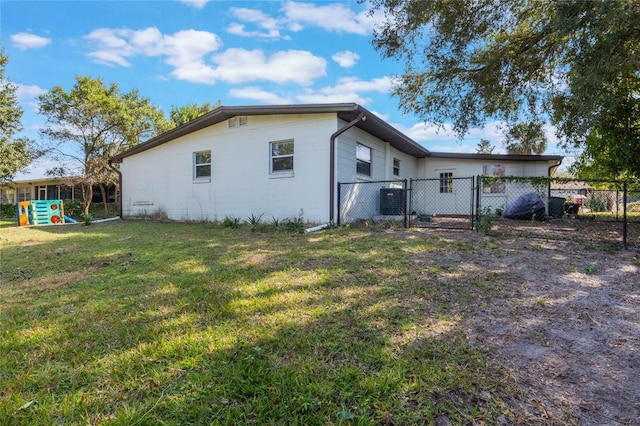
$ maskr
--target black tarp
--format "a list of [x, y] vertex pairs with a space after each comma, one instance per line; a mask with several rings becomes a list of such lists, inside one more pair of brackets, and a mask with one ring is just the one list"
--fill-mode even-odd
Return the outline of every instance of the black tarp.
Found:
[[504, 210], [503, 215], [504, 218], [521, 220], [531, 220], [533, 219], [541, 221], [546, 219], [546, 212], [544, 204], [539, 195], [535, 193], [528, 193], [520, 196]]

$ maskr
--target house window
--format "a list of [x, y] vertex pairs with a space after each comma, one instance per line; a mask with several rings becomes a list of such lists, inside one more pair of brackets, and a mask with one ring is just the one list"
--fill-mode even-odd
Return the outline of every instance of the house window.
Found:
[[399, 176], [400, 174], [400, 160], [396, 158], [393, 158], [393, 175], [395, 176]]
[[440, 180], [440, 193], [453, 193], [453, 173], [451, 172], [443, 172], [439, 174]]
[[17, 196], [18, 202], [27, 201], [31, 200], [32, 196], [31, 192], [31, 187], [23, 187], [21, 188], [17, 188]]
[[289, 173], [294, 171], [294, 141], [292, 140], [283, 140], [270, 142], [270, 173], [274, 174], [279, 173]]
[[0, 189], [0, 202], [3, 203], [14, 203], [15, 199], [14, 198], [14, 189], [10, 188], [2, 188], [4, 189]]
[[371, 176], [371, 148], [361, 144], [357, 143], [356, 148], [356, 155], [357, 165], [356, 169], [358, 175]]
[[194, 152], [193, 156], [194, 160], [194, 180], [206, 179], [210, 179], [211, 175], [211, 151], [209, 150], [204, 151]]

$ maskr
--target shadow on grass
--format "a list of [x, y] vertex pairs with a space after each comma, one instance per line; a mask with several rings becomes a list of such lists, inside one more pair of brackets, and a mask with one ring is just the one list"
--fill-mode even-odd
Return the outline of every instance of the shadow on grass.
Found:
[[[3, 254], [0, 322], [6, 326], [0, 341], [0, 382], [0, 418], [11, 424], [73, 423], [146, 424], [236, 424], [240, 423], [291, 424], [424, 424], [443, 418], [456, 423], [515, 421], [516, 393], [478, 349], [469, 346], [460, 320], [471, 311], [460, 308], [488, 298], [505, 297], [494, 284], [514, 279], [510, 271], [494, 271], [489, 277], [476, 269], [457, 266], [474, 245], [426, 237], [406, 238], [402, 231], [333, 230], [318, 234], [296, 235], [224, 229], [212, 224], [121, 222], [86, 227], [37, 229], [32, 236], [11, 235]], [[418, 252], [431, 258], [418, 269], [412, 257]]]

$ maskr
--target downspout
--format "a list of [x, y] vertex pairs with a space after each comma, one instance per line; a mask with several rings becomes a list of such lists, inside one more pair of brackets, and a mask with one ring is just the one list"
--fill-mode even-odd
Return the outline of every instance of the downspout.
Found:
[[[108, 165], [111, 169], [117, 173], [119, 177], [118, 188], [118, 213], [120, 218], [123, 218], [122, 213], [123, 204], [122, 203], [122, 174], [120, 170], [114, 166], [111, 159], [108, 160]], [[122, 162], [122, 160], [119, 161]]]
[[[551, 180], [549, 180], [548, 188], [547, 201], [547, 220], [549, 220], [550, 216], [550, 212], [551, 192]], [[548, 177], [551, 178], [551, 173], [552, 169], [559, 167], [562, 161], [558, 160], [557, 164], [553, 165], [548, 168]]]
[[361, 120], [363, 121], [367, 119], [363, 112], [360, 112], [356, 118], [341, 128], [331, 135], [330, 140], [330, 196], [329, 207], [330, 211], [329, 217], [329, 221], [332, 222], [334, 221], [334, 207], [335, 185], [335, 145], [337, 137], [352, 127], [356, 124]]

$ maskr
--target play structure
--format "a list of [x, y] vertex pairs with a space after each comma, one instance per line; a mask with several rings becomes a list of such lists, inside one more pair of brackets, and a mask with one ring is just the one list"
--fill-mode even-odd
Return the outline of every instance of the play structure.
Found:
[[57, 224], [72, 223], [76, 221], [64, 215], [64, 208], [62, 200], [32, 200], [17, 203], [16, 208], [16, 212], [19, 226], [36, 225], [55, 225]]

